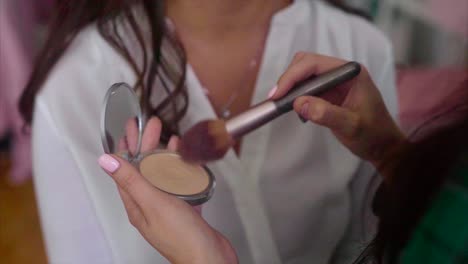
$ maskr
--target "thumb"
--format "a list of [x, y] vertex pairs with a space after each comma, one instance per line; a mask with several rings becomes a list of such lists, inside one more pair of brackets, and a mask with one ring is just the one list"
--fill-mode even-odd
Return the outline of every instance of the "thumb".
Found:
[[294, 110], [304, 118], [311, 121], [316, 124], [329, 128], [335, 133], [347, 137], [353, 137], [358, 132], [360, 120], [357, 114], [349, 110], [339, 106], [331, 104], [331, 103], [319, 97], [308, 96], [304, 96], [296, 99], [294, 103]]

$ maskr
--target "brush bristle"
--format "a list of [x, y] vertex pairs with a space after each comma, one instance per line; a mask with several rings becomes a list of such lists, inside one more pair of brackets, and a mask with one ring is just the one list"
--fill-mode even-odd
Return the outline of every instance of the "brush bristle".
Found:
[[209, 120], [207, 121], [202, 121], [194, 126], [183, 135], [180, 146], [180, 153], [183, 159], [190, 162], [200, 163], [204, 163], [222, 158], [226, 153], [228, 149], [232, 146], [233, 142], [232, 138], [226, 130], [225, 123], [223, 120]]

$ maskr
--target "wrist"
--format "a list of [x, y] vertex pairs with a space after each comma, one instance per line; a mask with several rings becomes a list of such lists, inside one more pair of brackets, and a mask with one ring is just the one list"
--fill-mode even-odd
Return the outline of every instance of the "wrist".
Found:
[[238, 262], [237, 256], [235, 250], [226, 238], [219, 234], [213, 244], [207, 243], [204, 248], [204, 250], [196, 250], [196, 256], [192, 259], [190, 263], [211, 264], [237, 264]]
[[384, 139], [381, 140], [379, 144], [375, 147], [371, 159], [369, 160], [378, 171], [382, 173], [384, 169], [386, 163], [396, 156], [398, 152], [405, 148], [409, 144], [406, 137], [397, 127], [394, 132], [389, 135]]

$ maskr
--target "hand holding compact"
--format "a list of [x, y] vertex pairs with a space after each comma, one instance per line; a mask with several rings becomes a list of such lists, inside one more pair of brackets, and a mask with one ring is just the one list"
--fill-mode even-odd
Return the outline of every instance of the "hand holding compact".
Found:
[[[136, 94], [132, 87], [124, 83], [116, 83], [109, 88], [104, 99], [101, 121], [101, 134], [104, 152], [108, 154], [116, 154], [129, 162], [156, 188], [179, 198], [194, 206], [201, 205], [210, 199], [214, 192], [215, 186], [215, 177], [206, 166], [187, 163], [183, 161], [175, 149], [166, 149], [158, 148], [159, 142], [161, 122], [155, 117], [146, 122]], [[177, 140], [173, 137], [171, 144], [175, 146]]]
[[[105, 154], [98, 159], [101, 166], [115, 181], [120, 195], [123, 202], [131, 224], [136, 227], [147, 241], [172, 263], [237, 263], [235, 253], [227, 240], [218, 232], [212, 228], [204, 221], [199, 212], [184, 201], [172, 195], [166, 193], [156, 188], [131, 164], [120, 156]], [[141, 141], [141, 152], [153, 151], [159, 144], [161, 129], [161, 122], [156, 118], [151, 118], [146, 125]], [[125, 139], [120, 147], [133, 150], [136, 142], [131, 136], [136, 130], [132, 122], [128, 122]], [[172, 137], [168, 145], [168, 150], [176, 152], [178, 137]]]

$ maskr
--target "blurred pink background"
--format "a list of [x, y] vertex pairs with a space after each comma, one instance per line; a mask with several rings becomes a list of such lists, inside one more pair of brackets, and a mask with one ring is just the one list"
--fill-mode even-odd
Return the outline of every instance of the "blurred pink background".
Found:
[[52, 0], [1, 0], [0, 5], [0, 113], [0, 137], [9, 132], [12, 137], [12, 150], [11, 154], [12, 166], [10, 173], [10, 182], [14, 184], [21, 184], [31, 176], [31, 165], [29, 136], [22, 132], [23, 123], [21, 118], [17, 109], [17, 103], [29, 76], [31, 70], [33, 59], [40, 41], [37, 33], [40, 26], [47, 19], [48, 13], [53, 4]]

